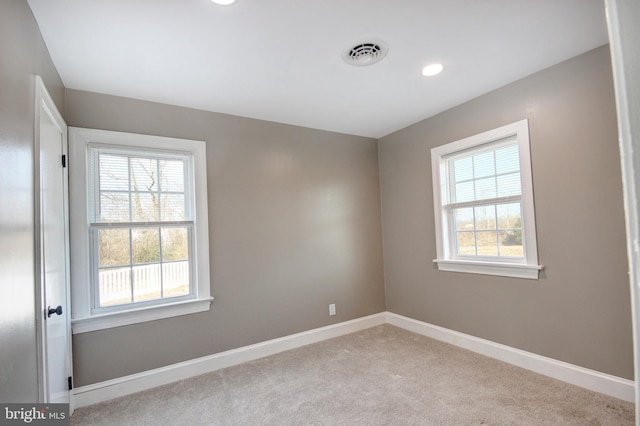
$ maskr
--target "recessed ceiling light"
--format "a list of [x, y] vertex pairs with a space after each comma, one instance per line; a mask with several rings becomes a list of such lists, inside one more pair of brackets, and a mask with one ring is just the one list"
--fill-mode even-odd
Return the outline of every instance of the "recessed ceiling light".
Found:
[[443, 69], [444, 68], [442, 64], [438, 63], [434, 63], [426, 66], [422, 69], [422, 75], [425, 76], [434, 76], [440, 73]]
[[219, 5], [229, 5], [233, 4], [236, 0], [211, 0], [215, 3]]

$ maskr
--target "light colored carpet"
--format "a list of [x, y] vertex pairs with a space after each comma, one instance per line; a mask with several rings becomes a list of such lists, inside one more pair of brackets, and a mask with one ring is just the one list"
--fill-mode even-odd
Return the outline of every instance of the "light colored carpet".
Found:
[[307, 346], [197, 377], [77, 410], [71, 418], [71, 425], [439, 425], [634, 425], [634, 405], [571, 385], [388, 325], [383, 325], [359, 332]]

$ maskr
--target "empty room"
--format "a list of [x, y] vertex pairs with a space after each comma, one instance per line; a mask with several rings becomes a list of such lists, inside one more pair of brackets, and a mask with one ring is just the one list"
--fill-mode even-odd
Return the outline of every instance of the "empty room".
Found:
[[258, 1], [254, 0], [0, 0], [0, 251], [0, 287], [5, 305], [0, 313], [0, 419], [7, 424], [72, 424], [297, 425], [636, 424], [635, 279], [637, 242], [633, 131], [637, 129], [637, 22], [640, 6], [633, 0], [399, 0]]

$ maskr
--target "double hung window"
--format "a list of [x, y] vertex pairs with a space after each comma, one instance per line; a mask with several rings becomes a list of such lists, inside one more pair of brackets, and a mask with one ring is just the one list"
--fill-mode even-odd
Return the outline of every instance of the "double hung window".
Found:
[[80, 216], [78, 221], [72, 221], [72, 255], [78, 263], [72, 270], [73, 332], [79, 332], [207, 310], [210, 303], [209, 290], [205, 155], [203, 142], [84, 129], [71, 129], [71, 171], [73, 188], [71, 194], [72, 215]]
[[192, 157], [185, 153], [168, 153], [117, 148], [91, 144], [89, 148], [89, 229], [92, 264], [91, 273], [93, 282], [99, 284], [93, 288], [93, 311], [117, 310], [133, 303], [151, 303], [160, 299], [188, 297], [193, 295], [191, 249], [194, 228], [192, 174]]
[[501, 128], [432, 149], [432, 158], [437, 245], [438, 257], [435, 261], [440, 270], [478, 273], [526, 278], [537, 278], [540, 267], [537, 263], [537, 255], [529, 149], [528, 124], [525, 120]]

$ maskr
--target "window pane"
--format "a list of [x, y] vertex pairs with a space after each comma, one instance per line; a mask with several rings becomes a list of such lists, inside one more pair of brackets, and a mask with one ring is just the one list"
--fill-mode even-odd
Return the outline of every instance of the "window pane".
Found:
[[513, 174], [503, 175], [497, 177], [498, 193], [498, 197], [507, 196], [521, 195], [521, 182], [519, 173], [515, 173]]
[[161, 221], [181, 220], [185, 220], [185, 198], [184, 194], [160, 194], [161, 198]]
[[467, 230], [465, 231], [474, 230], [474, 223], [473, 208], [461, 208], [453, 210], [455, 229], [460, 231]]
[[100, 221], [105, 222], [126, 222], [130, 220], [129, 196], [128, 193], [102, 192], [100, 195]]
[[159, 160], [160, 182], [161, 191], [168, 192], [166, 191], [175, 192], [184, 192], [184, 162], [180, 161], [166, 160]]
[[128, 161], [127, 157], [104, 154], [99, 155], [99, 170], [100, 188], [103, 190], [120, 190], [127, 191], [129, 187], [129, 182]]
[[149, 265], [135, 266], [132, 269], [134, 296], [134, 302], [138, 302], [148, 300], [157, 299], [162, 297], [162, 292], [161, 269], [160, 264], [153, 264]]
[[102, 307], [122, 304], [131, 303], [131, 269], [128, 267], [122, 268], [105, 269], [99, 270], [99, 306]]
[[475, 199], [479, 200], [491, 198], [495, 198], [497, 196], [496, 187], [496, 180], [495, 176], [490, 178], [480, 179], [475, 181]]
[[461, 202], [470, 201], [474, 200], [474, 185], [473, 181], [469, 181], [471, 182], [459, 183], [455, 185], [455, 193], [454, 202]]
[[462, 255], [475, 255], [475, 234], [472, 230], [471, 232], [456, 232], [457, 254]]
[[158, 194], [138, 193], [132, 193], [132, 217], [134, 222], [142, 222], [157, 221], [159, 213], [158, 204]]
[[497, 206], [498, 227], [501, 229], [510, 229], [514, 228], [521, 229], [521, 208], [520, 203], [512, 203], [508, 204], [502, 204]]
[[500, 174], [512, 172], [519, 172], [519, 152], [518, 145], [513, 145], [506, 147], [502, 148], [495, 151], [496, 158], [496, 162], [497, 174]]
[[160, 261], [160, 249], [159, 228], [134, 228], [131, 230], [132, 234], [132, 258], [134, 264], [158, 262]]
[[163, 261], [167, 262], [169, 261], [188, 260], [189, 256], [188, 232], [187, 228], [162, 228], [162, 253]]
[[104, 267], [126, 265], [130, 265], [130, 252], [129, 229], [102, 229], [98, 231], [98, 261], [99, 267]]
[[131, 191], [157, 191], [158, 189], [157, 183], [158, 179], [157, 172], [157, 160], [152, 158], [130, 157], [131, 173]]
[[186, 295], [190, 294], [189, 277], [189, 263], [185, 261], [183, 262], [176, 262], [166, 263], [162, 265], [164, 284], [164, 297], [173, 297]]
[[453, 161], [454, 169], [454, 176], [455, 182], [459, 182], [467, 180], [471, 180], [473, 177], [473, 165], [471, 157], [467, 157]]
[[497, 174], [507, 173], [512, 172], [520, 172], [520, 160], [518, 148], [518, 145], [512, 145], [496, 150], [496, 170]]
[[520, 257], [524, 256], [522, 237], [521, 212], [521, 207], [519, 203], [498, 205], [497, 210], [499, 221], [499, 225], [502, 230], [500, 233], [500, 253], [504, 256], [515, 256]]
[[497, 233], [494, 231], [478, 231], [477, 234], [477, 239], [478, 255], [483, 256], [498, 256], [498, 248]]
[[524, 255], [522, 240], [522, 230], [516, 230], [512, 231], [499, 231], [500, 248], [500, 252], [501, 256], [506, 256], [523, 257]]
[[493, 151], [479, 154], [473, 156], [474, 173], [474, 177], [478, 178], [495, 175], [495, 171], [494, 156]]
[[496, 215], [495, 206], [492, 205], [490, 206], [475, 207], [475, 225], [477, 230], [496, 230]]

